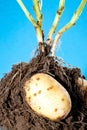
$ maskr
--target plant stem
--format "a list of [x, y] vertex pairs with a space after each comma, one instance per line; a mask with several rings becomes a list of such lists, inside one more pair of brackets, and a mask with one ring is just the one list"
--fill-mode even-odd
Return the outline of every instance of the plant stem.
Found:
[[36, 30], [37, 40], [38, 38], [39, 48], [40, 52], [44, 52], [45, 47], [44, 46], [44, 36], [43, 32], [39, 26], [34, 30]]
[[52, 35], [53, 35], [58, 25], [60, 19], [64, 10], [64, 8], [65, 0], [60, 0], [59, 6], [57, 12], [56, 11], [56, 16], [55, 17], [51, 28], [48, 34], [48, 35], [47, 42], [48, 40], [47, 44], [49, 45], [52, 39]]
[[33, 0], [34, 6], [34, 10], [36, 15], [37, 21], [39, 26], [42, 27], [42, 16], [40, 7], [39, 0]]
[[87, 0], [82, 0], [78, 8], [77, 9], [69, 22], [70, 23], [68, 23], [61, 29], [59, 31], [55, 37], [54, 40], [51, 52], [52, 52], [52, 56], [54, 56], [54, 54], [56, 47], [58, 41], [63, 33], [74, 25], [75, 25], [76, 22], [83, 10], [86, 4]]
[[[36, 33], [39, 45], [39, 48], [41, 52], [44, 52], [44, 43], [43, 32], [40, 25], [39, 26], [38, 22], [36, 22], [32, 16], [26, 8], [22, 1], [23, 0], [17, 0], [18, 3], [22, 9], [24, 13], [28, 19], [33, 25], [36, 31]], [[39, 16], [39, 15], [38, 14], [38, 16]], [[38, 18], [37, 17], [37, 19], [38, 19]]]
[[32, 16], [26, 8], [22, 1], [23, 0], [17, 0], [18, 3], [22, 9], [28, 19], [33, 25], [35, 27], [37, 27], [37, 23], [36, 22]]

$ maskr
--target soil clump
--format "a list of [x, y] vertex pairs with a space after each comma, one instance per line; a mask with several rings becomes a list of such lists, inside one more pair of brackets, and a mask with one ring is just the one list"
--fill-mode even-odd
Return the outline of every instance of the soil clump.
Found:
[[[0, 124], [4, 129], [5, 130], [78, 130], [86, 130], [87, 128], [87, 107], [85, 103], [84, 102], [84, 93], [79, 89], [78, 88], [77, 81], [78, 77], [82, 77], [81, 73], [79, 68], [71, 68], [63, 66], [61, 60], [56, 58], [39, 54], [35, 57], [28, 63], [25, 63], [23, 62], [16, 65], [13, 65], [11, 72], [7, 74], [1, 79], [0, 84]], [[25, 97], [25, 95], [23, 87], [24, 83], [34, 74], [39, 72], [41, 72], [46, 73], [52, 76], [58, 81], [66, 88], [69, 93], [71, 97], [72, 105], [72, 109], [68, 116], [63, 120], [59, 122], [54, 122], [37, 115], [27, 104], [24, 97]]]

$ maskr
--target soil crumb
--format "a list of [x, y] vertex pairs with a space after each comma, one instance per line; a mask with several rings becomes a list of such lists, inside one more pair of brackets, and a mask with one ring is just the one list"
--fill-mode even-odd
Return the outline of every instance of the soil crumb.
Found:
[[[25, 63], [23, 62], [16, 65], [13, 65], [11, 72], [5, 75], [0, 81], [0, 124], [3, 128], [5, 130], [86, 130], [87, 128], [87, 107], [83, 100], [84, 98], [84, 93], [79, 90], [78, 88], [77, 81], [78, 77], [82, 77], [81, 73], [79, 68], [72, 68], [66, 67], [63, 65], [61, 65], [61, 63], [59, 59], [48, 56], [37, 55], [37, 56], [32, 59], [29, 63]], [[37, 115], [27, 104], [25, 100], [25, 96], [24, 89], [23, 87], [25, 82], [34, 74], [38, 72], [41, 72], [46, 73], [52, 76], [58, 81], [66, 88], [69, 93], [71, 97], [72, 103], [72, 109], [68, 116], [63, 120], [59, 122], [58, 121], [54, 122]]]

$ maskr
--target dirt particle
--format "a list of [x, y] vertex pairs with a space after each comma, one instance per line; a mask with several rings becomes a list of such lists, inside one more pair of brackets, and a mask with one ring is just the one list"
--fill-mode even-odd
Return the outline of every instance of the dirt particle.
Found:
[[61, 11], [57, 11], [58, 15], [61, 15]]
[[65, 99], [63, 98], [60, 100], [65, 101]]
[[59, 110], [56, 108], [53, 110], [56, 112]]
[[39, 107], [39, 111], [41, 109], [40, 105]]
[[47, 88], [48, 91], [54, 88], [53, 87], [52, 85], [51, 87]]
[[40, 90], [39, 89], [38, 94], [41, 94], [42, 91]]
[[27, 91], [30, 91], [30, 88], [27, 88]]
[[61, 120], [61, 119], [60, 115], [57, 119], [57, 120]]
[[32, 97], [29, 97], [29, 102], [31, 98]]
[[37, 76], [36, 80], [40, 80], [39, 76], [38, 78]]
[[36, 92], [35, 94], [34, 92], [34, 96], [37, 96]]
[[29, 80], [28, 82], [27, 80], [27, 85], [31, 83], [31, 80]]

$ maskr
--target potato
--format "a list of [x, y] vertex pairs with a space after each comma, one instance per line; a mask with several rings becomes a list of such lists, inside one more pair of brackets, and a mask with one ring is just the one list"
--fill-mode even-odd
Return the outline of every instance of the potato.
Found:
[[78, 85], [83, 88], [80, 88], [85, 91], [87, 90], [87, 81], [86, 80], [82, 78], [78, 78]]
[[65, 88], [58, 82], [52, 77], [50, 75], [42, 73], [38, 73], [34, 75], [27, 81], [26, 82], [24, 86], [25, 94], [25, 99], [29, 105], [37, 114], [54, 121], [58, 120], [59, 121], [65, 118], [69, 113], [71, 109], [71, 100], [69, 95]]
[[87, 80], [86, 80], [82, 78], [78, 78], [78, 82], [77, 80], [78, 85], [83, 92], [84, 94], [84, 101], [87, 105]]

